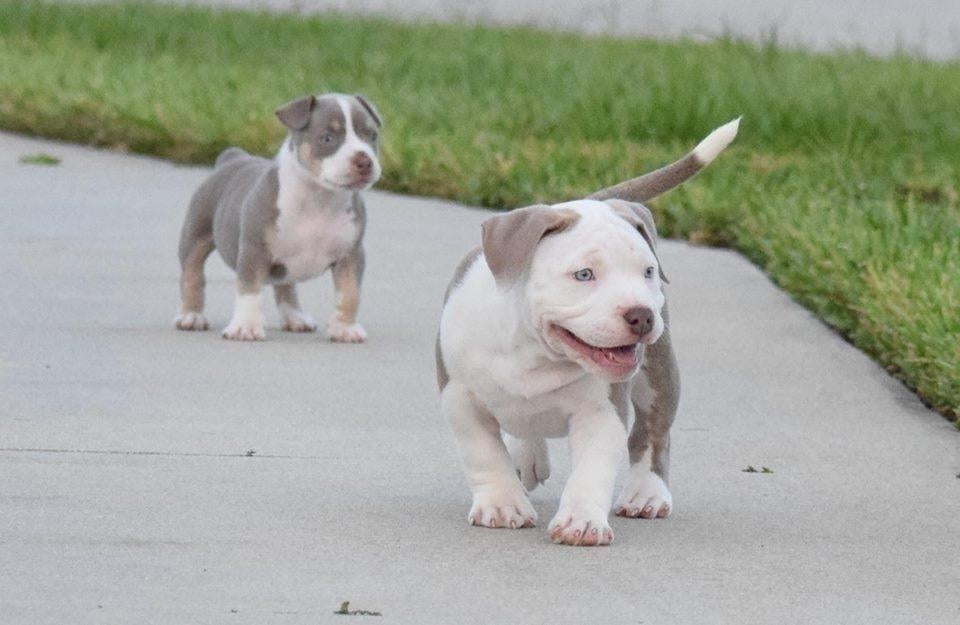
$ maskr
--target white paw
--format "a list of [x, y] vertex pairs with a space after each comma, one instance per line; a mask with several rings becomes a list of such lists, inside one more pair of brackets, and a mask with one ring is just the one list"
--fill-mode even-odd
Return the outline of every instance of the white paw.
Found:
[[261, 340], [265, 339], [260, 301], [260, 293], [254, 294], [239, 294], [235, 302], [234, 314], [228, 326], [223, 330], [222, 335], [225, 339], [246, 341]]
[[208, 323], [202, 313], [196, 312], [186, 312], [177, 316], [174, 321], [175, 326], [177, 329], [189, 331], [203, 331], [209, 328]]
[[649, 470], [635, 465], [621, 494], [618, 498], [614, 508], [617, 515], [626, 517], [651, 519], [668, 517], [673, 507], [672, 496], [666, 484], [658, 475]]
[[493, 528], [506, 528], [515, 529], [535, 526], [537, 519], [537, 514], [526, 495], [517, 487], [515, 492], [509, 492], [515, 489], [499, 489], [475, 493], [471, 508], [468, 514], [468, 522], [472, 525]]
[[309, 315], [300, 310], [290, 309], [282, 312], [281, 316], [283, 323], [282, 330], [290, 332], [296, 332], [300, 333], [307, 332], [314, 332], [318, 327], [316, 321]]
[[576, 546], [603, 546], [608, 545], [614, 540], [614, 533], [608, 522], [608, 511], [600, 506], [589, 504], [563, 505], [548, 526], [550, 537], [554, 543]]
[[358, 323], [349, 324], [342, 321], [334, 316], [329, 320], [327, 328], [327, 339], [334, 342], [357, 343], [364, 342], [367, 337], [366, 333], [362, 326]]
[[505, 442], [522, 483], [528, 491], [532, 491], [540, 484], [544, 483], [550, 475], [551, 469], [547, 445], [544, 439], [520, 439], [505, 435]]
[[265, 339], [265, 332], [262, 324], [255, 323], [249, 321], [242, 320], [232, 322], [223, 330], [222, 334], [223, 338], [231, 340], [248, 341], [257, 341]]

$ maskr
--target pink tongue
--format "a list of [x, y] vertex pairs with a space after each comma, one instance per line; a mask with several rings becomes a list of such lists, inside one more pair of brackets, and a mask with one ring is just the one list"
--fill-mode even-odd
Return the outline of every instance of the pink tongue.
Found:
[[635, 363], [636, 359], [636, 346], [628, 346], [630, 347], [608, 348], [594, 348], [592, 355], [593, 360], [598, 363], [608, 362], [623, 365], [631, 365]]

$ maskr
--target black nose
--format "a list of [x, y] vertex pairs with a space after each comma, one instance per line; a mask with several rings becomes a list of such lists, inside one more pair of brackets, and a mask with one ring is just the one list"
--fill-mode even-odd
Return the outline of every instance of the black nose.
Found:
[[362, 152], [357, 152], [352, 158], [352, 164], [359, 172], [365, 174], [370, 172], [372, 168], [372, 161], [366, 153]]
[[623, 315], [624, 319], [630, 327], [631, 331], [639, 337], [648, 334], [654, 328], [654, 314], [651, 309], [644, 307], [634, 307], [627, 310]]

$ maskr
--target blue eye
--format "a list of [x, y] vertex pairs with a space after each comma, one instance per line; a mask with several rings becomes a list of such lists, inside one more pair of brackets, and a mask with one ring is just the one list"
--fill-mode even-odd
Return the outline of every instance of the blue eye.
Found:
[[650, 267], [647, 267], [644, 274], [646, 279], [651, 279], [654, 277], [655, 273], [655, 268], [652, 266], [648, 266]]
[[321, 139], [324, 144], [329, 144], [333, 142], [334, 141], [334, 137], [332, 134], [328, 133], [323, 135]]
[[592, 270], [588, 268], [584, 268], [577, 271], [572, 274], [574, 278], [578, 281], [589, 281], [594, 279], [594, 275]]

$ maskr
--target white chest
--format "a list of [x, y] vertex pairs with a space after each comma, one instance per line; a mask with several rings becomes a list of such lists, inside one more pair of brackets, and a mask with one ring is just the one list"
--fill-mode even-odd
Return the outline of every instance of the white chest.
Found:
[[519, 396], [505, 390], [495, 377], [478, 372], [469, 385], [475, 396], [495, 417], [503, 430], [518, 438], [556, 438], [568, 435], [570, 416], [586, 411], [591, 412], [604, 403], [609, 391], [607, 384], [593, 377], [582, 377], [568, 384], [534, 396]]
[[571, 406], [558, 406], [551, 402], [511, 401], [501, 395], [486, 402], [486, 406], [496, 418], [502, 430], [517, 438], [556, 438], [566, 436], [569, 430], [569, 419], [572, 413]]
[[275, 237], [271, 246], [274, 262], [281, 263], [286, 267], [284, 282], [297, 282], [317, 277], [323, 273], [334, 263], [347, 255], [356, 244], [359, 236], [359, 227], [353, 212], [335, 208], [323, 208], [307, 202], [288, 202], [286, 206], [280, 205], [280, 214], [276, 224]]

